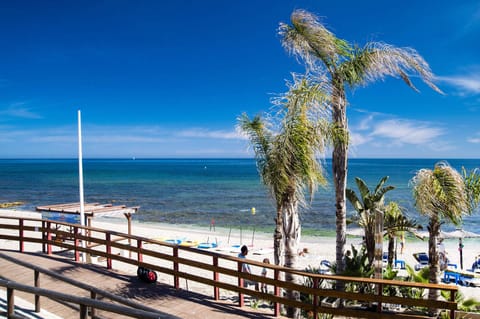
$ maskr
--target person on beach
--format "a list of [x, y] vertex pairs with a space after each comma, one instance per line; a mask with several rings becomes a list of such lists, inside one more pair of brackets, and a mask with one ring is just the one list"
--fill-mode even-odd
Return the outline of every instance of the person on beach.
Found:
[[[255, 286], [255, 290], [259, 291], [259, 287], [258, 282], [257, 282], [250, 280], [244, 279], [243, 282], [243, 287], [245, 288], [249, 286], [249, 285], [253, 285]], [[246, 259], [246, 257], [248, 253], [248, 247], [245, 245], [244, 244], [241, 248], [241, 252], [238, 254], [238, 258]], [[251, 274], [252, 273], [249, 264], [245, 263], [242, 263], [241, 271], [247, 273]]]
[[[267, 284], [262, 282], [261, 285], [261, 291], [265, 293], [269, 292], [268, 291], [267, 286]], [[265, 267], [263, 267], [261, 274], [262, 276], [266, 278], [267, 274], [267, 268]], [[268, 264], [270, 264], [270, 262], [268, 258], [264, 258], [263, 261], [263, 263]]]

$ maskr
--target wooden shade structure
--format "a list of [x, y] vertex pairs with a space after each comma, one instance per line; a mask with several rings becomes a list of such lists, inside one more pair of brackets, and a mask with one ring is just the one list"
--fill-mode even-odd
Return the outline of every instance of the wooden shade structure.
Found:
[[[127, 218], [128, 228], [128, 234], [131, 235], [131, 216], [138, 211], [139, 207], [127, 207], [123, 205], [102, 204], [96, 203], [85, 203], [84, 207], [85, 225], [91, 228], [91, 222], [94, 217], [114, 216], [123, 215]], [[36, 206], [36, 211], [43, 213], [54, 213], [78, 216], [80, 219], [80, 202], [75, 203], [55, 204], [52, 205]]]

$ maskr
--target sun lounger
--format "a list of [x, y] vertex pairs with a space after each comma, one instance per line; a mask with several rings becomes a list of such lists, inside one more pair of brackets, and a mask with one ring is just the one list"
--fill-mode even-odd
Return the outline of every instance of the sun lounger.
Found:
[[418, 263], [419, 264], [415, 265], [415, 270], [417, 270], [417, 271], [429, 265], [429, 258], [427, 253], [423, 252], [419, 253], [414, 253], [413, 256], [417, 261]]
[[452, 268], [448, 269], [444, 272], [444, 279], [443, 277], [444, 282], [449, 283], [453, 281], [456, 284], [460, 284], [466, 286], [476, 287], [480, 287], [480, 273], [473, 272], [469, 271], [459, 270]]

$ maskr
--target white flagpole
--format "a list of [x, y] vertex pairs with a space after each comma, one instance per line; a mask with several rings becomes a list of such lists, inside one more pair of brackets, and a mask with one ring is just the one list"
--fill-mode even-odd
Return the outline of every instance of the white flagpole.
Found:
[[[85, 227], [84, 197], [83, 180], [83, 166], [82, 145], [82, 141], [81, 118], [81, 112], [82, 111], [78, 110], [78, 156], [79, 178], [79, 185], [80, 207], [80, 225]], [[82, 251], [82, 261], [86, 263], [86, 253]], [[85, 248], [85, 240], [82, 240], [82, 247]], [[85, 233], [83, 227], [81, 231], [82, 237]]]

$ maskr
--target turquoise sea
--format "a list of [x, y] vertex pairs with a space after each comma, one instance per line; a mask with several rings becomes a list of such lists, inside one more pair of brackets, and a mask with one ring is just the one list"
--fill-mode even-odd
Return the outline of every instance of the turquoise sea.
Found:
[[[261, 182], [253, 159], [87, 159], [83, 161], [84, 171], [85, 202], [115, 203], [141, 207], [135, 218], [141, 222], [159, 222], [177, 224], [191, 224], [208, 226], [213, 218], [217, 226], [230, 227], [255, 227], [267, 230], [273, 228], [275, 209], [267, 191]], [[22, 201], [26, 204], [18, 209], [33, 210], [40, 205], [74, 202], [79, 202], [78, 181], [78, 163], [76, 159], [66, 159], [42, 160], [34, 159], [20, 160], [0, 159], [0, 202]], [[408, 183], [418, 169], [431, 168], [439, 160], [433, 159], [349, 159], [349, 187], [356, 189], [353, 179], [357, 176], [365, 180], [372, 189], [383, 176], [390, 176], [388, 184], [397, 188], [387, 194], [386, 201], [393, 200], [398, 201], [406, 210], [409, 216], [414, 218], [426, 225], [424, 218], [418, 215], [413, 206], [412, 193]], [[334, 231], [335, 225], [334, 193], [331, 175], [331, 162], [328, 158], [324, 163], [329, 182], [328, 186], [317, 191], [309, 207], [302, 209], [301, 216], [303, 229], [314, 233]], [[459, 170], [463, 167], [470, 169], [480, 167], [480, 159], [449, 159], [449, 163]], [[478, 212], [464, 219], [464, 228], [473, 231], [480, 231], [480, 216]], [[251, 214], [251, 207], [255, 207], [255, 215]]]

